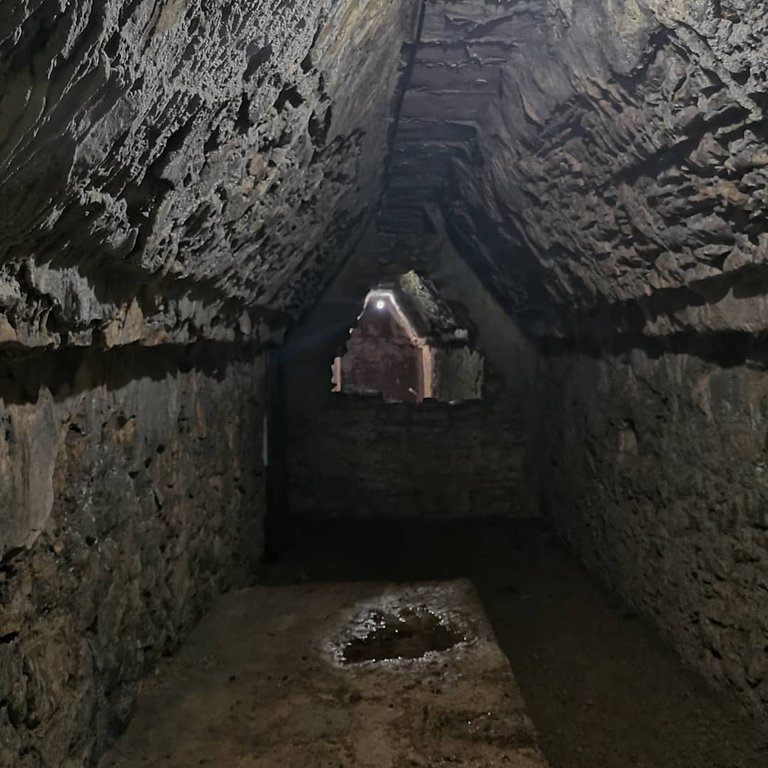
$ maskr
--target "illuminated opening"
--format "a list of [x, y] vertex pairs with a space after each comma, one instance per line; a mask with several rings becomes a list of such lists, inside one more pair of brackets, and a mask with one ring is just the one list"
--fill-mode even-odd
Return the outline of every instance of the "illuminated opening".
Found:
[[482, 396], [483, 357], [469, 348], [469, 332], [458, 325], [450, 311], [435, 295], [432, 286], [414, 273], [407, 273], [394, 285], [382, 285], [370, 291], [366, 297], [356, 325], [350, 332], [345, 353], [335, 358], [332, 368], [332, 386], [334, 392], [362, 395], [381, 395], [386, 402], [420, 402], [426, 399], [452, 401], [478, 399]]

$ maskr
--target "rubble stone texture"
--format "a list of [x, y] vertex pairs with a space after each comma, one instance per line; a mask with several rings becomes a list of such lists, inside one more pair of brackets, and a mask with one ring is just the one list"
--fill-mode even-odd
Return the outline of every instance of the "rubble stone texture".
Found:
[[380, 396], [332, 394], [324, 408], [309, 415], [300, 411], [292, 418], [291, 485], [291, 513], [299, 518], [337, 517], [370, 518], [410, 518], [525, 517], [531, 515], [525, 501], [523, 475], [527, 434], [525, 424], [509, 412], [511, 402], [500, 397], [454, 405], [430, 400], [423, 403], [386, 403]]
[[554, 357], [543, 363], [539, 454], [531, 464], [538, 468], [543, 509], [593, 568], [643, 614], [652, 617], [688, 663], [725, 689], [735, 690], [754, 713], [764, 718], [768, 701], [768, 460], [765, 447], [768, 427], [768, 375], [747, 364], [725, 368], [689, 354], [667, 354], [657, 357], [636, 350], [628, 356], [588, 357]]
[[391, 1], [359, 2], [249, 0], [244, 3], [207, 3], [200, 0], [101, 0], [93, 4], [11, 0], [0, 11], [0, 305], [5, 311], [0, 340], [36, 345], [144, 340], [148, 343], [228, 336], [244, 312], [249, 320], [294, 313], [315, 296], [327, 274], [335, 269], [376, 201], [408, 7]]
[[572, 335], [575, 330], [641, 332], [654, 336], [686, 332], [765, 331], [767, 322], [764, 285], [766, 192], [768, 176], [764, 126], [767, 22], [762, 4], [739, 0], [674, 2], [651, 0], [610, 1], [533, 0], [494, 3], [463, 0], [427, 3], [422, 35], [403, 106], [388, 198], [387, 222], [418, 223], [418, 209], [436, 201], [447, 210], [454, 233], [496, 294], [525, 318], [531, 331], [544, 335]]
[[[86, 765], [122, 729], [131, 713], [136, 683], [187, 634], [212, 597], [224, 588], [249, 583], [261, 549], [264, 469], [261, 463], [262, 363], [231, 359], [207, 350], [208, 364], [191, 357], [177, 362], [153, 351], [124, 354], [116, 362], [95, 354], [74, 364], [71, 378], [54, 391], [41, 387], [39, 393], [0, 408], [0, 678], [0, 765], [18, 768]], [[13, 372], [30, 386], [39, 382], [40, 370], [25, 370], [22, 363]], [[179, 374], [179, 363], [197, 367]], [[69, 362], [58, 357], [54, 364], [62, 368]], [[243, 410], [233, 411], [231, 403], [240, 401]]]
[[[430, 240], [440, 210], [454, 243], [494, 295], [535, 337], [564, 340], [542, 348], [558, 354], [540, 367], [539, 414], [528, 464], [547, 511], [587, 560], [669, 635], [689, 662], [724, 687], [738, 690], [753, 711], [765, 716], [768, 697], [762, 692], [765, 658], [761, 618], [768, 611], [760, 579], [766, 568], [760, 525], [764, 434], [759, 396], [745, 413], [739, 385], [722, 395], [720, 420], [699, 418], [694, 407], [681, 416], [668, 409], [704, 383], [687, 380], [691, 366], [702, 365], [718, 380], [739, 364], [759, 389], [766, 375], [756, 335], [765, 332], [764, 224], [765, 17], [758, 4], [731, 2], [542, 2], [432, 2], [425, 4], [420, 37], [399, 115], [400, 123], [378, 230], [393, 242], [417, 235]], [[613, 401], [624, 396], [626, 363], [598, 362], [601, 354], [630, 348], [652, 360], [668, 350], [648, 385], [656, 399], [653, 428], [636, 437], [629, 417]], [[606, 473], [619, 441], [631, 448], [639, 438], [651, 456], [638, 478], [651, 498], [667, 493], [665, 503], [647, 503], [644, 524], [633, 524], [638, 494], [628, 477]], [[732, 581], [719, 576], [713, 563], [730, 548], [730, 535], [751, 540], [746, 557], [751, 565]], [[656, 554], [657, 538], [666, 536], [676, 514], [688, 514], [690, 526], [711, 532], [697, 538], [695, 557], [673, 536]], [[758, 452], [746, 458], [721, 436], [737, 413], [741, 437]], [[743, 497], [750, 499], [733, 535], [719, 531]], [[696, 561], [696, 567], [666, 584], [663, 570]], [[719, 600], [711, 600], [696, 580], [716, 583]], [[716, 446], [700, 469], [697, 455], [704, 445]], [[590, 365], [600, 372], [601, 389], [582, 370]], [[596, 358], [569, 356], [572, 347], [588, 348]], [[601, 434], [603, 419], [613, 419], [607, 437]], [[671, 491], [663, 478], [675, 475]]]
[[0, 598], [0, 764], [20, 768], [82, 768], [115, 736], [130, 715], [137, 680], [182, 639], [217, 591], [248, 582], [262, 551], [264, 363], [258, 344], [278, 338], [286, 326], [319, 292], [362, 232], [379, 196], [403, 41], [413, 9], [399, 2], [249, 0], [232, 4], [193, 0], [104, 0], [77, 2], [10, 0], [0, 10]]
[[[328, 367], [372, 278], [423, 268], [445, 298], [464, 306], [495, 378], [500, 419], [480, 407], [456, 435], [456, 460], [499, 479], [498, 510], [535, 509], [536, 496], [582, 557], [664, 630], [691, 664], [768, 718], [764, 512], [766, 357], [761, 345], [768, 330], [766, 96], [768, 20], [762, 3], [749, 0], [284, 0], [4, 0], [0, 5], [0, 606], [0, 763], [25, 768], [78, 768], [102, 748], [129, 712], [134, 680], [182, 637], [213, 591], [243, 581], [260, 548], [264, 343], [280, 341], [302, 315], [320, 324], [292, 340], [311, 349], [296, 371], [323, 377], [286, 392], [297, 422], [325, 418], [324, 399], [309, 390], [330, 378]], [[308, 430], [300, 471], [318, 471]], [[533, 350], [515, 322], [544, 353], [534, 382]], [[351, 252], [360, 271], [338, 272]], [[507, 487], [501, 478], [512, 464], [518, 473]], [[470, 443], [485, 446], [469, 462]]]

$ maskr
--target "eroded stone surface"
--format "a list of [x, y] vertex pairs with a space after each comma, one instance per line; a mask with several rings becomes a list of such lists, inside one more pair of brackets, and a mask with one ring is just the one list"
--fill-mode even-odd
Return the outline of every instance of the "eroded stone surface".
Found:
[[411, 12], [408, 5], [390, 0], [285, 2], [266, 0], [211, 5], [200, 0], [103, 0], [87, 4], [12, 0], [0, 9], [0, 341], [35, 346], [73, 344], [187, 341], [198, 337], [220, 339], [239, 330], [248, 336], [263, 317], [279, 325], [313, 299], [360, 230], [378, 196], [401, 46]]
[[[377, 199], [391, 115], [400, 120], [379, 227], [390, 270], [400, 257], [425, 270], [477, 319], [479, 343], [502, 380], [503, 409], [419, 414], [352, 403], [342, 415], [321, 408], [319, 440], [307, 429], [296, 483], [305, 500], [340, 501], [317, 483], [318, 458], [326, 459], [343, 505], [387, 512], [407, 498], [407, 509], [480, 513], [516, 510], [529, 423], [530, 350], [457, 262], [443, 259], [439, 221], [444, 217], [455, 245], [504, 306], [538, 336], [593, 337], [589, 349], [638, 347], [631, 360], [579, 356], [548, 361], [537, 389], [547, 407], [539, 424], [544, 494], [553, 517], [589, 562], [668, 632], [685, 657], [710, 677], [739, 691], [755, 712], [766, 713], [764, 456], [764, 355], [749, 356], [741, 343], [768, 330], [765, 215], [768, 174], [765, 124], [768, 22], [761, 3], [747, 0], [438, 0], [426, 2], [407, 93], [392, 106], [401, 48], [419, 4], [393, 0], [211, 3], [200, 0], [4, 0], [0, 13], [0, 345], [15, 350], [0, 390], [0, 584], [4, 595], [0, 615], [0, 761], [26, 768], [81, 762], [128, 713], [131, 685], [161, 647], [174, 645], [209, 592], [233, 581], [243, 510], [233, 490], [243, 453], [256, 458], [262, 408], [251, 401], [261, 370], [217, 369], [205, 344], [195, 365], [179, 362], [179, 347], [205, 339], [241, 350], [248, 340], [280, 339], [280, 331], [311, 304], [359, 235]], [[162, 374], [133, 357], [89, 359], [74, 367], [55, 354], [26, 359], [29, 348], [149, 345], [179, 364]], [[329, 363], [349, 325], [347, 305], [309, 334], [312, 360], [298, 366], [327, 388]], [[463, 476], [422, 450], [407, 454], [398, 442], [404, 431], [414, 446], [432, 446], [449, 432]], [[343, 485], [360, 453], [353, 439], [371, 440], [380, 452], [357, 493]], [[296, 426], [305, 428], [322, 398], [299, 386]], [[416, 462], [438, 489], [424, 502], [422, 477], [402, 473]], [[146, 455], [160, 430], [168, 433], [166, 454]], [[368, 270], [342, 299], [363, 298]], [[260, 481], [249, 475], [244, 497], [256, 499]], [[649, 347], [642, 336], [664, 337], [666, 346]], [[360, 438], [360, 417], [374, 427]]]
[[262, 462], [263, 366], [252, 344], [280, 339], [280, 332], [313, 299], [361, 232], [378, 196], [402, 43], [410, 23], [411, 6], [393, 0], [215, 3], [192, 0], [102, 0], [83, 2], [8, 0], [0, 12], [0, 446], [0, 764], [20, 768], [80, 768], [110, 740], [130, 715], [135, 683], [160, 655], [175, 648], [216, 591], [245, 582], [261, 551], [264, 483]]
[[429, 3], [413, 73], [403, 107], [385, 218], [389, 226], [419, 227], [425, 217], [418, 211], [435, 203], [446, 209], [456, 239], [496, 293], [539, 334], [638, 332], [661, 336], [688, 330], [763, 332], [768, 326], [764, 295], [766, 189], [768, 185], [764, 128], [766, 97], [766, 19], [762, 5], [742, 0], [676, 2], [536, 0], [497, 3], [467, 0]]

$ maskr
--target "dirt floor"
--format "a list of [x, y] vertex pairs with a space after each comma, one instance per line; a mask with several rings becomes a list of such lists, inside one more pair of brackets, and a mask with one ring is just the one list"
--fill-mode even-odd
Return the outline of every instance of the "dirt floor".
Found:
[[415, 581], [469, 577], [478, 589], [501, 646], [508, 657], [539, 735], [539, 743], [553, 768], [766, 768], [768, 764], [768, 733], [746, 718], [737, 705], [712, 690], [697, 676], [685, 669], [655, 631], [594, 581], [542, 526], [493, 523], [432, 524], [388, 522], [367, 524], [324, 524], [322, 530], [305, 529], [283, 548], [281, 560], [267, 568], [263, 577], [272, 584], [362, 580]]
[[101, 768], [193, 768], [435, 768], [458, 765], [468, 768], [547, 768], [507, 660], [500, 650], [472, 585], [465, 580], [404, 586], [367, 582], [257, 587], [220, 597], [175, 657], [163, 662], [156, 675], [143, 682], [134, 717], [126, 733], [100, 763]]

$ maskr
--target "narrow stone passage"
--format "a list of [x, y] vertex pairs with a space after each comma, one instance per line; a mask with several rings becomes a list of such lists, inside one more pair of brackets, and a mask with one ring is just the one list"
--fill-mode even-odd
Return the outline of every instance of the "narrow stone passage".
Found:
[[[761, 0], [0, 0], [0, 768], [94, 768], [124, 732], [138, 741], [164, 718], [168, 738], [211, 737], [206, 715], [223, 724], [235, 697], [265, 688], [280, 650], [264, 633], [281, 611], [266, 605], [216, 628], [216, 612], [236, 596], [273, 588], [301, 595], [307, 640], [323, 621], [307, 593], [331, 579], [362, 596], [371, 581], [394, 585], [469, 579], [521, 686], [552, 768], [767, 768], [768, 714], [768, 14]], [[351, 671], [369, 655], [459, 654], [456, 627], [428, 609], [377, 607], [340, 654]], [[188, 740], [178, 768], [231, 768], [234, 757], [269, 763], [307, 702], [281, 698], [277, 689], [238, 724], [248, 748], [198, 755]], [[201, 657], [187, 668], [195, 712], [144, 704], [156, 669], [186, 664], [202, 631], [212, 648], [238, 647], [250, 671], [230, 682]], [[322, 703], [341, 665], [306, 695], [345, 740], [359, 708]], [[400, 717], [419, 723], [417, 702], [397, 688], [364, 726], [376, 734], [402, 702]], [[376, 749], [321, 755], [317, 768], [360, 767]], [[416, 756], [427, 763], [463, 726], [451, 719]], [[491, 762], [498, 743], [489, 737], [446, 755]], [[302, 747], [284, 758], [307, 768], [315, 743], [304, 732]], [[141, 765], [162, 768], [169, 758], [158, 748]], [[280, 659], [300, 679], [301, 656]]]

